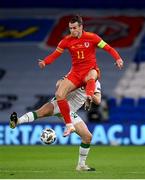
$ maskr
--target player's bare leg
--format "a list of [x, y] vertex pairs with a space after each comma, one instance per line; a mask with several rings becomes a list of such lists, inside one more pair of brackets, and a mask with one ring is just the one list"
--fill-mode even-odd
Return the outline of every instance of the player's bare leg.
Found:
[[66, 99], [66, 97], [68, 94], [70, 92], [75, 89], [76, 89], [76, 87], [71, 81], [66, 78], [60, 83], [60, 84], [56, 92], [57, 103], [59, 107], [61, 113], [64, 119], [66, 126], [66, 128], [63, 135], [65, 137], [69, 135], [73, 132], [75, 131], [75, 129], [71, 121], [70, 112], [69, 104], [68, 103]]
[[82, 142], [79, 149], [79, 153], [78, 164], [76, 168], [77, 171], [95, 171], [95, 168], [90, 167], [87, 165], [86, 164], [86, 160], [89, 153], [91, 140], [92, 139], [92, 135], [88, 129], [85, 123], [83, 121], [81, 122], [80, 122], [74, 125], [76, 130], [76, 133], [81, 137], [82, 141]]
[[87, 99], [85, 103], [85, 110], [88, 110], [88, 112], [91, 108], [93, 100], [92, 97], [94, 95], [95, 87], [95, 82], [97, 78], [97, 71], [94, 69], [92, 69], [92, 71], [91, 69], [85, 79], [86, 85], [86, 89]]
[[32, 122], [37, 119], [39, 118], [51, 116], [53, 114], [53, 110], [54, 108], [52, 103], [47, 103], [42, 106], [42, 107], [35, 111], [26, 113], [20, 117], [17, 117], [17, 113], [15, 112], [13, 112], [10, 116], [10, 123], [9, 123], [11, 128], [13, 129], [14, 128], [19, 124], [28, 123]]

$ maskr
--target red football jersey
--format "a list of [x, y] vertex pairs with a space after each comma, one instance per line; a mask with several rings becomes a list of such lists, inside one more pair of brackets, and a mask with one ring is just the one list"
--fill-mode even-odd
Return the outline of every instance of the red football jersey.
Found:
[[102, 39], [97, 35], [93, 33], [83, 31], [83, 33], [81, 37], [79, 38], [73, 37], [70, 35], [67, 36], [63, 39], [62, 39], [58, 45], [56, 50], [60, 52], [61, 53], [65, 50], [63, 49], [68, 49], [71, 55], [72, 59], [72, 70], [77, 71], [85, 70], [90, 69], [96, 66], [97, 66], [96, 59], [96, 49], [97, 45]]

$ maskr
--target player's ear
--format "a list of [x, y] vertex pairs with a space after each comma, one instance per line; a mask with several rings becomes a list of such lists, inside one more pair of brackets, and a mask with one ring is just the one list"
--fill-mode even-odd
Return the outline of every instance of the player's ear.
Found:
[[83, 30], [83, 25], [80, 25], [80, 29]]

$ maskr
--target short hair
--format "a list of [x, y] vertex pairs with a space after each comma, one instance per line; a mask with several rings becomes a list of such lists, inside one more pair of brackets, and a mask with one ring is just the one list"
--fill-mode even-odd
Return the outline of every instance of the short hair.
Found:
[[82, 25], [83, 25], [83, 21], [81, 16], [77, 15], [73, 16], [70, 20], [69, 23], [73, 23], [78, 22], [79, 26]]

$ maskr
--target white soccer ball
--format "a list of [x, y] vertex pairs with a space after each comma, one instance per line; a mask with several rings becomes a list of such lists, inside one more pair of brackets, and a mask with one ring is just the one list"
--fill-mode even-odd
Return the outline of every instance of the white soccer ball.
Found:
[[51, 144], [55, 142], [56, 138], [56, 134], [54, 130], [50, 128], [46, 128], [48, 129], [44, 129], [41, 134], [40, 138], [43, 143], [47, 144]]

